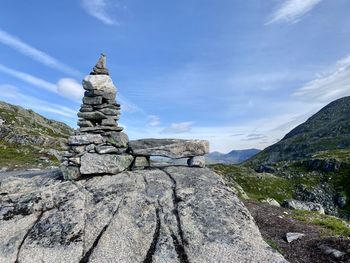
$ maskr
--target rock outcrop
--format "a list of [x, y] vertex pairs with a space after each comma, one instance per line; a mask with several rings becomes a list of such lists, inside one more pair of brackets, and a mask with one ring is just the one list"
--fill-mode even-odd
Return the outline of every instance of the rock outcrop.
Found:
[[165, 263], [178, 262], [257, 262], [261, 263], [286, 262], [283, 257], [264, 242], [249, 212], [231, 190], [225, 186], [220, 177], [207, 168], [173, 167], [128, 171], [115, 175], [97, 176], [77, 181], [63, 181], [60, 171], [28, 173], [23, 174], [9, 173], [0, 175], [0, 262], [34, 263], [41, 262], [71, 263], [76, 262], [118, 262], [122, 263], [153, 262]]

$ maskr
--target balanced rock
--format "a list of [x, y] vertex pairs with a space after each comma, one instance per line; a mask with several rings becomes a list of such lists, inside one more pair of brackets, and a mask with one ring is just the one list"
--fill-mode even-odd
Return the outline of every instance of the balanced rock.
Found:
[[95, 144], [99, 144], [104, 143], [104, 140], [102, 136], [98, 134], [82, 134], [78, 135], [70, 136], [68, 140], [68, 145], [82, 145]]
[[92, 75], [109, 75], [108, 69], [106, 67], [106, 56], [103, 54], [102, 53], [97, 63], [93, 69], [93, 71], [89, 74]]

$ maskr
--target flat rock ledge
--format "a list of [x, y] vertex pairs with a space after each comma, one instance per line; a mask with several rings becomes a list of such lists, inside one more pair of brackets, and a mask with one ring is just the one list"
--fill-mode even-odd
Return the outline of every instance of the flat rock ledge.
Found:
[[264, 242], [257, 227], [248, 211], [231, 190], [225, 186], [220, 177], [207, 168], [168, 167], [166, 168], [152, 168], [147, 170], [122, 172], [117, 175], [91, 177], [77, 181], [63, 181], [60, 171], [20, 173], [4, 173], [0, 175], [0, 262], [32, 263], [42, 262], [71, 263], [97, 262], [101, 263], [114, 262], [126, 263], [149, 262], [169, 263], [176, 262], [228, 262], [258, 262], [279, 263], [286, 262], [283, 257]]

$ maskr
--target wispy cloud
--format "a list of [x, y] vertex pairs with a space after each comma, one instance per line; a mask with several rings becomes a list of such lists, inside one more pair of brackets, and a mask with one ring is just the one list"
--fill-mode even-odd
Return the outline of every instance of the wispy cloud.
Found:
[[271, 15], [265, 24], [266, 25], [281, 22], [293, 23], [297, 23], [302, 17], [308, 13], [317, 5], [322, 1], [320, 0], [285, 0]]
[[103, 22], [104, 24], [111, 25], [118, 25], [119, 23], [108, 11], [111, 7], [111, 2], [107, 0], [82, 0], [81, 2], [82, 6], [87, 13], [92, 16]]
[[192, 127], [193, 123], [194, 122], [181, 122], [179, 123], [173, 123], [168, 127], [164, 128], [162, 131], [162, 133], [185, 133], [190, 131]]
[[0, 85], [0, 97], [1, 99], [11, 103], [16, 104], [32, 109], [42, 112], [51, 113], [70, 118], [74, 119], [76, 115], [76, 111], [67, 107], [52, 103], [47, 102], [25, 94], [21, 93], [17, 87], [10, 85]]
[[158, 116], [154, 115], [150, 115], [149, 117], [148, 115], [148, 125], [153, 127], [161, 125], [160, 124], [160, 118]]
[[0, 43], [8, 46], [40, 63], [65, 73], [74, 76], [79, 77], [83, 74], [77, 70], [59, 61], [46, 53], [35, 48], [24, 42], [18, 38], [0, 29]]
[[345, 96], [350, 95], [350, 54], [344, 58], [338, 61], [335, 66], [331, 72], [321, 74], [315, 79], [307, 83], [302, 87], [297, 90], [293, 95], [298, 98], [304, 100], [322, 102], [329, 102], [335, 99]]
[[57, 92], [56, 85], [49, 82], [36, 77], [27, 73], [21, 72], [3, 65], [1, 63], [0, 66], [0, 71], [7, 74], [26, 82], [33, 85], [44, 89], [51, 92]]
[[84, 92], [81, 84], [75, 80], [70, 78], [63, 78], [58, 81], [57, 84], [52, 83], [34, 76], [30, 74], [19, 71], [0, 64], [0, 72], [2, 72], [19, 79], [27, 83], [32, 85], [46, 90], [53, 93], [56, 93], [64, 97], [68, 98], [72, 100], [77, 101], [81, 100]]

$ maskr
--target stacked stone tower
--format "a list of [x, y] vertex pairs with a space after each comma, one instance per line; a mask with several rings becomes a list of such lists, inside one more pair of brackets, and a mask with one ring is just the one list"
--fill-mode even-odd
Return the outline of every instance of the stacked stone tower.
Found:
[[118, 126], [120, 111], [120, 106], [116, 101], [116, 96], [117, 90], [109, 76], [108, 70], [106, 66], [106, 57], [102, 54], [99, 60], [90, 74], [83, 79], [83, 86], [85, 93], [83, 99], [83, 103], [78, 114], [79, 119], [78, 124], [79, 128], [74, 135], [69, 138], [68, 143], [69, 152], [65, 154], [62, 169], [65, 179], [77, 179], [85, 175], [108, 174], [114, 174], [123, 171], [129, 167], [133, 161], [133, 157], [127, 153], [128, 147], [128, 136], [122, 132], [123, 128]]

